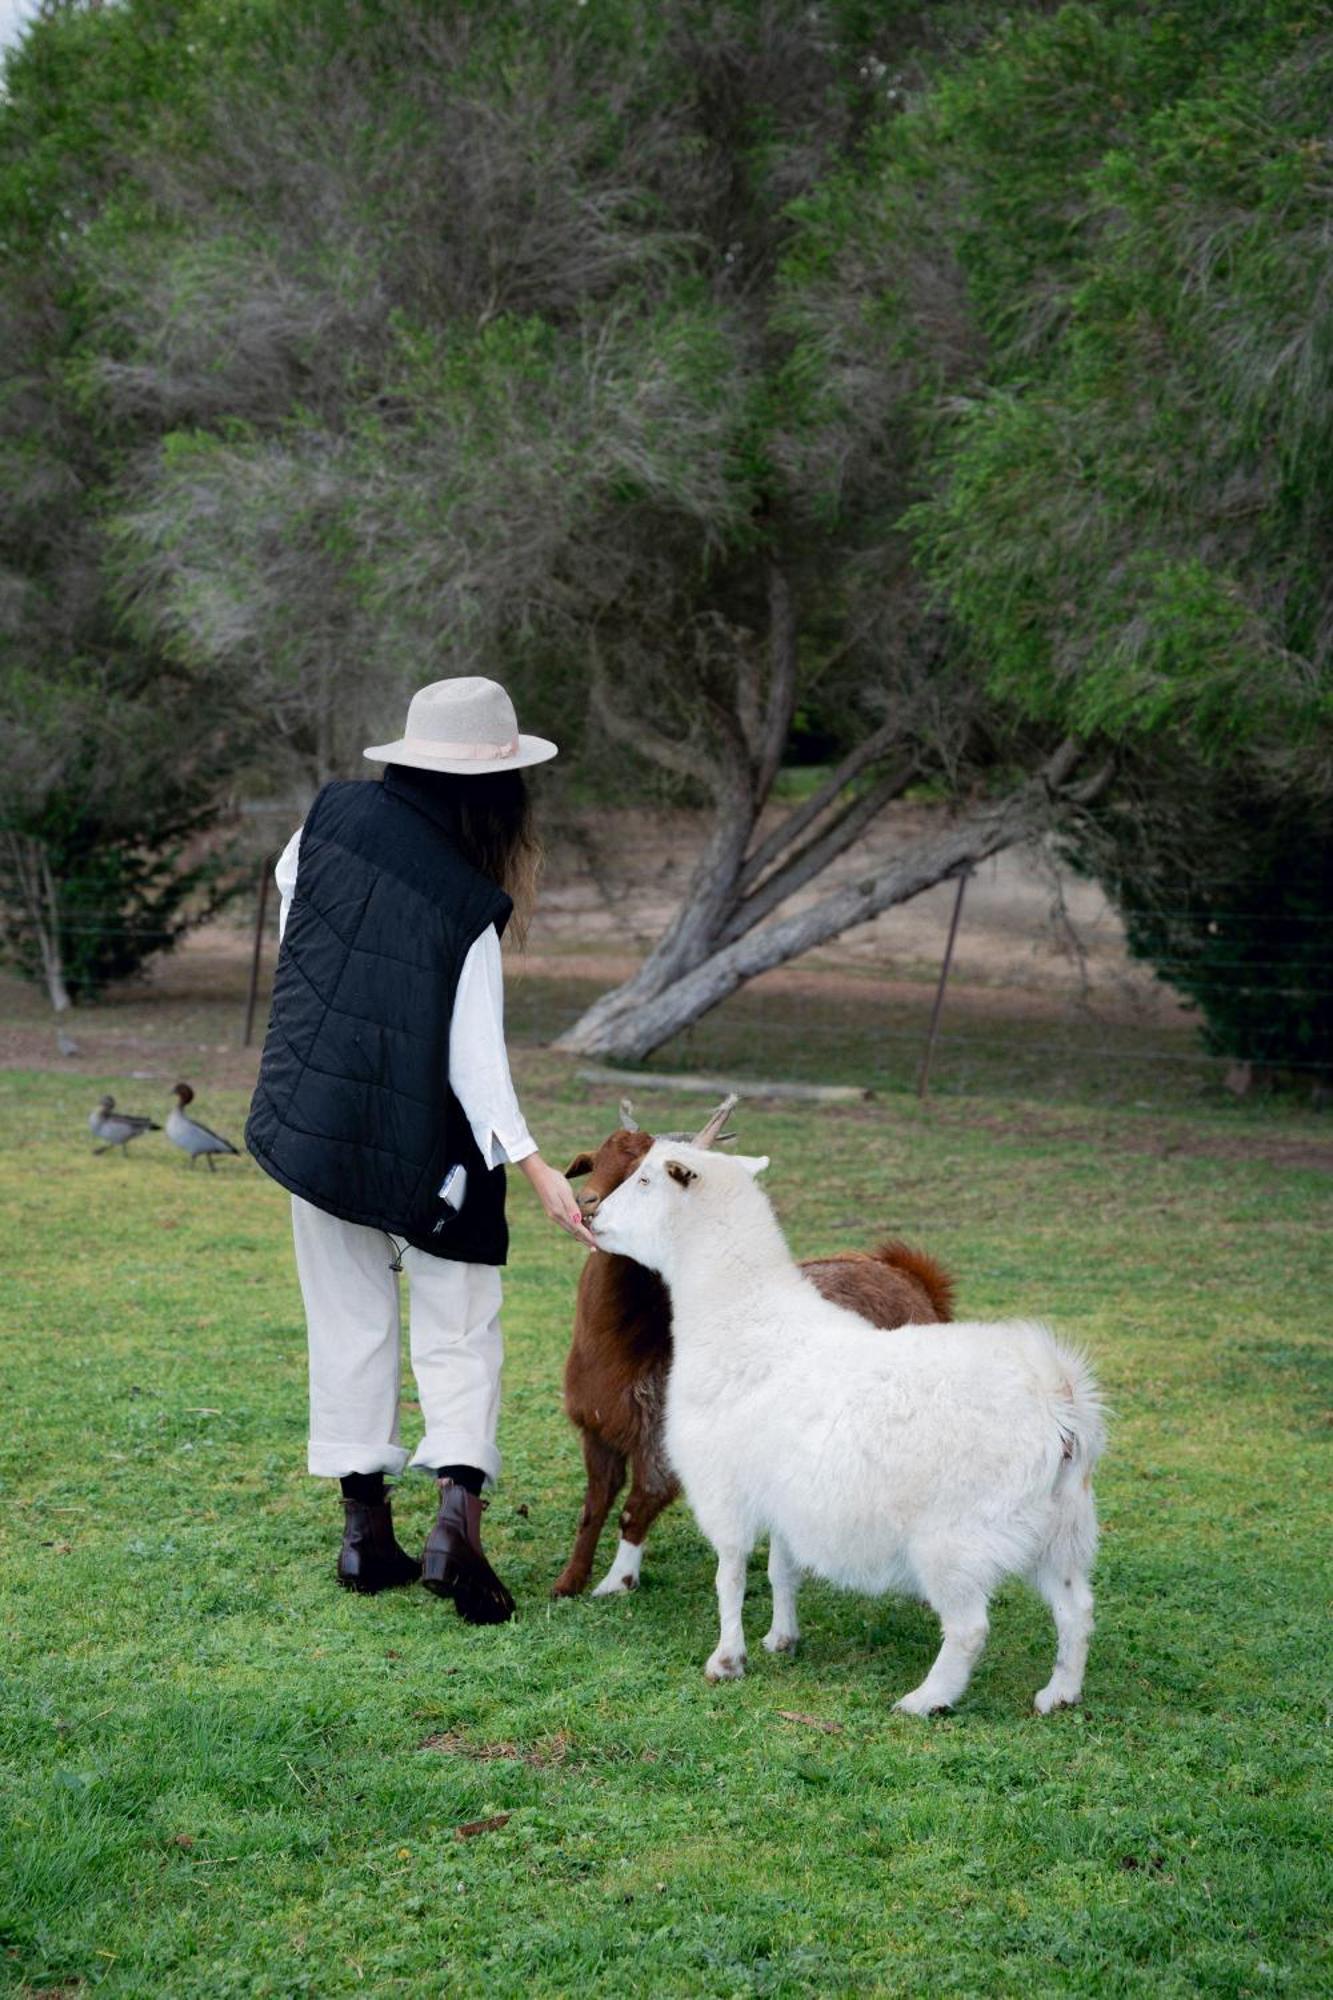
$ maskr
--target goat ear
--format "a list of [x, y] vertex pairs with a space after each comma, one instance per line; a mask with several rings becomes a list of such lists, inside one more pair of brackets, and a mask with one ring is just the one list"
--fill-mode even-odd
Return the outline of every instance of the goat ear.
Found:
[[570, 1179], [585, 1175], [591, 1171], [594, 1163], [592, 1155], [586, 1152], [582, 1152], [576, 1156], [565, 1169], [565, 1178]]
[[679, 1160], [668, 1160], [665, 1164], [665, 1173], [683, 1188], [688, 1188], [698, 1177], [697, 1171], [687, 1166]]
[[770, 1156], [750, 1156], [732, 1155], [733, 1159], [747, 1171], [752, 1177], [756, 1177], [767, 1169], [770, 1163]]

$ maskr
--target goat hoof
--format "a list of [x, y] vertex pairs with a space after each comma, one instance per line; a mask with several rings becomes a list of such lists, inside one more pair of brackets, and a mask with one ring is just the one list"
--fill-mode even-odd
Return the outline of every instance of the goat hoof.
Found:
[[920, 1690], [915, 1690], [894, 1703], [895, 1712], [922, 1717], [940, 1714], [947, 1714], [951, 1712], [951, 1704], [935, 1702], [928, 1694], [924, 1695]]
[[591, 1593], [592, 1597], [602, 1598], [620, 1595], [638, 1588], [638, 1577], [631, 1575], [617, 1576], [613, 1574], [604, 1579]]
[[1077, 1706], [1082, 1698], [1078, 1693], [1068, 1693], [1060, 1690], [1051, 1684], [1036, 1693], [1033, 1704], [1035, 1712], [1039, 1715], [1047, 1715], [1059, 1709]]
[[775, 1631], [767, 1633], [762, 1642], [765, 1650], [772, 1654], [794, 1655], [798, 1648], [800, 1634]]
[[569, 1598], [581, 1594], [586, 1587], [586, 1578], [571, 1577], [568, 1573], [563, 1573], [552, 1586], [551, 1594], [553, 1598]]
[[746, 1664], [746, 1655], [735, 1657], [729, 1655], [715, 1654], [708, 1661], [705, 1668], [705, 1677], [711, 1684], [728, 1680], [738, 1680], [744, 1676]]

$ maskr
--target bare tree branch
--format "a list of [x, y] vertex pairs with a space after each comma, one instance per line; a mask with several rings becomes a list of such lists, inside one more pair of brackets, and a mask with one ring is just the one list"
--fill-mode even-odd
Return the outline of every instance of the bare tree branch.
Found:
[[745, 892], [781, 854], [834, 803], [841, 792], [862, 771], [893, 747], [900, 734], [900, 725], [891, 719], [851, 750], [815, 791], [771, 831], [747, 859], [738, 886]]
[[851, 846], [891, 800], [900, 795], [920, 769], [915, 757], [904, 761], [861, 796], [848, 802], [838, 816], [772, 873], [759, 888], [738, 903], [735, 914], [721, 934], [720, 941], [727, 944], [744, 935], [819, 874]]
[[754, 790], [759, 801], [766, 799], [776, 778], [789, 733], [795, 705], [797, 669], [797, 633], [791, 589], [787, 578], [777, 561], [769, 566], [769, 640], [770, 672], [768, 694], [755, 763]]
[[1062, 794], [1064, 801], [1073, 806], [1080, 807], [1095, 803], [1107, 789], [1116, 769], [1115, 757], [1108, 757], [1088, 778], [1079, 785], [1065, 788]]
[[608, 734], [659, 767], [695, 781], [710, 782], [712, 774], [694, 747], [684, 740], [673, 740], [639, 717], [629, 714], [611, 695], [606, 673], [594, 647], [592, 654], [590, 690], [597, 714]]

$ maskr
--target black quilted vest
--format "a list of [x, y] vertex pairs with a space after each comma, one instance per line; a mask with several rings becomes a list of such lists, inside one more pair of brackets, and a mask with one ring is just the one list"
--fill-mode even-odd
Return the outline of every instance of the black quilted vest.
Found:
[[[387, 1232], [424, 1251], [448, 1259], [501, 1266], [507, 1254], [504, 1170], [487, 1168], [448, 1080], [449, 1025], [462, 964], [472, 943], [492, 923], [502, 931], [512, 908], [509, 897], [465, 860], [446, 832], [437, 783], [430, 774], [390, 765], [382, 782], [333, 782], [318, 794], [302, 828], [296, 888], [278, 961], [269, 1027], [246, 1131], [248, 1148], [266, 1173], [322, 1211]], [[437, 1199], [445, 1174], [458, 1163], [468, 1170], [467, 1196], [457, 1215]]]

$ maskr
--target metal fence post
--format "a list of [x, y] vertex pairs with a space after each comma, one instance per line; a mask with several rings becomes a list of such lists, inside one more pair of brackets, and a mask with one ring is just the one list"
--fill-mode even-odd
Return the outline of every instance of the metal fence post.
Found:
[[919, 1069], [917, 1089], [918, 1100], [924, 1100], [927, 1096], [930, 1071], [946, 987], [950, 971], [966, 886], [972, 870], [968, 866], [959, 876], [954, 904], [925, 1046]]
[[242, 1046], [247, 1048], [251, 1044], [261, 964], [262, 947], [273, 858], [267, 855], [261, 863], [258, 884], [258, 896], [255, 920]]

